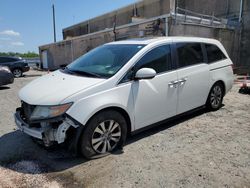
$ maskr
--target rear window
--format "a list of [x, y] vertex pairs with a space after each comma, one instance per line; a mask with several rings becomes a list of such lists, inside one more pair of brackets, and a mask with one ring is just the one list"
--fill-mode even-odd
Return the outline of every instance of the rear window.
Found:
[[0, 57], [0, 63], [4, 63], [17, 61], [17, 59], [8, 57]]
[[178, 59], [179, 67], [184, 67], [197, 64], [204, 62], [203, 54], [201, 44], [199, 43], [177, 43], [176, 45], [177, 49]]
[[9, 62], [14, 62], [18, 60], [15, 58], [7, 58], [8, 63]]
[[211, 63], [222, 60], [227, 58], [223, 52], [215, 45], [209, 44], [205, 44], [205, 46], [207, 53], [208, 63]]
[[4, 57], [0, 57], [0, 63], [4, 63], [7, 62], [6, 58]]

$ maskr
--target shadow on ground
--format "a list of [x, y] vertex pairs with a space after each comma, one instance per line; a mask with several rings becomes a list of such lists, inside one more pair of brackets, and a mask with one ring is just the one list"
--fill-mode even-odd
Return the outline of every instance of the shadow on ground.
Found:
[[[54, 172], [59, 172], [90, 161], [78, 156], [74, 156], [71, 152], [67, 151], [65, 147], [58, 146], [52, 149], [48, 150], [44, 148], [33, 142], [31, 138], [19, 131], [15, 131], [4, 135], [0, 137], [0, 166], [11, 169], [18, 172], [29, 174], [34, 174]], [[170, 121], [159, 125], [150, 129], [129, 137], [127, 141], [125, 146], [133, 143], [146, 137], [150, 136], [174, 126], [182, 122], [201, 115], [207, 111], [203, 109], [195, 112]], [[41, 167], [41, 169], [34, 171], [30, 171], [22, 167], [20, 168], [15, 168], [20, 162], [23, 163], [31, 162]], [[118, 151], [111, 154], [115, 155], [119, 155], [124, 152]]]
[[0, 90], [6, 90], [11, 88], [7, 86], [0, 86]]
[[[9, 168], [16, 171], [19, 171], [19, 169], [12, 169], [11, 167], [17, 163], [23, 161], [27, 161], [39, 163], [38, 165], [42, 167], [42, 170], [38, 173], [50, 172], [61, 171], [72, 167], [82, 163], [86, 161], [85, 159], [75, 156], [64, 148], [60, 146], [58, 146], [52, 149], [48, 150], [39, 145], [32, 141], [32, 139], [28, 136], [19, 131], [15, 131], [4, 135], [0, 138], [0, 165], [5, 168]], [[24, 173], [27, 171], [21, 167], [20, 172]], [[32, 173], [32, 174], [36, 174], [36, 172]]]

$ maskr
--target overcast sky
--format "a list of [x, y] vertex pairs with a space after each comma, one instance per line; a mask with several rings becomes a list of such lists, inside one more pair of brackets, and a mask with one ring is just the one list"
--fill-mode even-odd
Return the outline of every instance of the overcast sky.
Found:
[[56, 23], [57, 41], [62, 40], [62, 29], [85, 20], [122, 7], [137, 1], [138, 0], [0, 0], [0, 52], [22, 52], [33, 51], [38, 52], [38, 46], [45, 44], [52, 43], [53, 41], [52, 8], [52, 4], [55, 3], [56, 17]]

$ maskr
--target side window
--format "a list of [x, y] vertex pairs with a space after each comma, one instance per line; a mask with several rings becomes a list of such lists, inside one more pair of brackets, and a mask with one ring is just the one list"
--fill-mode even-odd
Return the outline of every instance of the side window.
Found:
[[120, 82], [120, 83], [124, 83], [130, 81], [133, 77], [135, 73], [135, 71], [140, 69], [143, 68], [152, 68], [158, 73], [164, 72], [170, 70], [172, 70], [171, 56], [171, 52], [170, 45], [165, 45], [156, 48], [152, 50], [142, 57], [131, 70], [130, 69], [127, 73]]
[[204, 62], [203, 54], [201, 44], [199, 43], [177, 43], [176, 45], [178, 57], [179, 68], [197, 64]]
[[12, 58], [6, 58], [6, 62], [13, 62], [16, 61]]
[[123, 83], [128, 82], [132, 80], [134, 75], [134, 68], [130, 69], [132, 70], [129, 70], [120, 82], [121, 83]]
[[0, 58], [0, 64], [2, 62], [3, 63], [12, 62], [16, 61], [16, 59], [7, 57], [2, 57], [4, 58]]
[[165, 45], [156, 48], [152, 50], [145, 55], [137, 62], [135, 70], [138, 70], [142, 68], [150, 68], [154, 69], [157, 73], [161, 73], [172, 69], [171, 58], [171, 52], [170, 45]]
[[212, 63], [220, 60], [226, 59], [226, 57], [222, 51], [215, 45], [209, 44], [205, 44], [205, 46], [207, 53], [208, 63]]

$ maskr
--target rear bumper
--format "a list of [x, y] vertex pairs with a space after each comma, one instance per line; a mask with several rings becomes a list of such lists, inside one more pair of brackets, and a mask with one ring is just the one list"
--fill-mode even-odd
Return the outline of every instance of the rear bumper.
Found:
[[14, 77], [12, 73], [7, 73], [9, 74], [4, 74], [4, 76], [0, 78], [0, 85], [4, 85], [11, 84], [14, 82]]
[[30, 67], [28, 66], [24, 66], [26, 67], [23, 67], [22, 71], [23, 69], [23, 72], [26, 72], [30, 70]]

